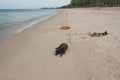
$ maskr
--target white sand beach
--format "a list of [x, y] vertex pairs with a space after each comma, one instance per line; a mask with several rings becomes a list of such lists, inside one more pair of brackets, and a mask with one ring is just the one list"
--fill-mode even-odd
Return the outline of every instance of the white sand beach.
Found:
[[[75, 9], [61, 9], [58, 14], [41, 22], [40, 22], [29, 28], [5, 40], [1, 41], [0, 42], [0, 80], [120, 80], [120, 8], [100, 8], [102, 9], [94, 8], [77, 8]], [[61, 57], [53, 55], [55, 54], [55, 48], [59, 46], [62, 43], [67, 43], [68, 45], [68, 49], [66, 53], [66, 54]], [[103, 31], [107, 31], [109, 34], [105, 36], [101, 37], [90, 37], [88, 33], [91, 32], [105, 32]], [[67, 25], [71, 27], [71, 29], [65, 30], [60, 30], [61, 26], [65, 26], [63, 25]]]

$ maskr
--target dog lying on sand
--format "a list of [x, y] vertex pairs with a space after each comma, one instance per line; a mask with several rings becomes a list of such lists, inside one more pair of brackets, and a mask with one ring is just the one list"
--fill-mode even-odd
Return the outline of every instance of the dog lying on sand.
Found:
[[100, 37], [105, 36], [109, 33], [106, 31], [102, 33], [93, 32], [95, 33], [88, 32], [90, 33], [88, 34], [92, 37]]
[[62, 43], [59, 47], [56, 48], [55, 55], [57, 55], [55, 56], [60, 55], [61, 58], [65, 53], [68, 48], [68, 45], [66, 43]]

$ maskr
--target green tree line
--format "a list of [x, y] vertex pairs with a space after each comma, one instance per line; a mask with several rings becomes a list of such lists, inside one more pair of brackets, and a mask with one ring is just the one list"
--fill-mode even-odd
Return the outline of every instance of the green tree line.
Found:
[[71, 3], [69, 5], [63, 6], [63, 8], [67, 8], [80, 7], [111, 7], [116, 6], [114, 7], [119, 6], [120, 6], [120, 0], [71, 0]]

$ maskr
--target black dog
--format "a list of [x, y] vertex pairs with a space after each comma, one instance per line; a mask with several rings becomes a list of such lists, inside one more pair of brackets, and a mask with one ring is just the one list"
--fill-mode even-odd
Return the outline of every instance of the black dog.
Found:
[[60, 55], [61, 58], [65, 53], [68, 48], [68, 45], [66, 43], [62, 43], [59, 47], [57, 47], [55, 52], [56, 54], [54, 55]]

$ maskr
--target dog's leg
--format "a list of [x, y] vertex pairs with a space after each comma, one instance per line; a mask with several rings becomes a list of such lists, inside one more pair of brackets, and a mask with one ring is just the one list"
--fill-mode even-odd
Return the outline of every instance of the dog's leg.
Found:
[[64, 49], [63, 51], [61, 51], [60, 57], [62, 57], [65, 53]]
[[64, 56], [62, 55], [64, 54], [60, 54], [60, 57]]
[[92, 37], [95, 37], [95, 33], [88, 32], [90, 33], [88, 34]]

